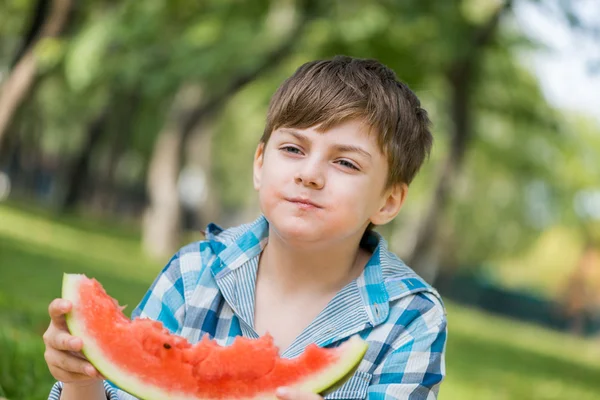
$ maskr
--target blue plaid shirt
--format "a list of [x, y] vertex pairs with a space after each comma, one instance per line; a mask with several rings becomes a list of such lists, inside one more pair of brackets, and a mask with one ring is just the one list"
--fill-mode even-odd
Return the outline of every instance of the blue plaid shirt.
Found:
[[[440, 384], [445, 376], [446, 314], [439, 294], [387, 249], [385, 241], [377, 232], [369, 232], [361, 243], [374, 252], [361, 275], [342, 289], [316, 318], [281, 355], [290, 358], [298, 355], [310, 342], [323, 346], [336, 346], [353, 335], [360, 334], [369, 344], [368, 351], [353, 376], [337, 390], [327, 395], [325, 399], [411, 399], [436, 399]], [[132, 315], [159, 320], [171, 331], [195, 343], [206, 333], [223, 345], [230, 344], [236, 336], [259, 337], [254, 328], [254, 292], [259, 256], [268, 241], [268, 221], [262, 216], [252, 223], [225, 230], [213, 224], [208, 225], [206, 239], [183, 247], [170, 261], [154, 282]], [[111, 400], [132, 400], [134, 397], [105, 382], [107, 397]], [[62, 385], [59, 381], [52, 389], [49, 400], [58, 400]]]

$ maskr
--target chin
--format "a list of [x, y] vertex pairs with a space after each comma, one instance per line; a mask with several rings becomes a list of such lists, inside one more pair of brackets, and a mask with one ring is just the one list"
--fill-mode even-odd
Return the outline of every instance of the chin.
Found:
[[338, 242], [349, 236], [347, 233], [353, 229], [326, 219], [315, 220], [311, 219], [304, 219], [299, 217], [287, 215], [276, 215], [266, 216], [274, 233], [278, 235], [284, 242], [299, 247], [303, 247], [307, 246], [314, 249], [325, 246], [329, 246], [333, 243]]
[[320, 241], [323, 237], [323, 233], [320, 228], [313, 223], [309, 223], [309, 221], [304, 220], [291, 217], [285, 218], [274, 218], [273, 220], [269, 220], [274, 231], [284, 240], [288, 242], [305, 242], [307, 243]]

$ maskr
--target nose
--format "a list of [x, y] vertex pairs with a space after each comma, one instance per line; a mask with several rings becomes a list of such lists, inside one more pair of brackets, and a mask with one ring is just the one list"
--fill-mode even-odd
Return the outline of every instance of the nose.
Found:
[[306, 162], [301, 169], [299, 169], [294, 178], [296, 184], [302, 185], [314, 189], [320, 189], [324, 187], [325, 181], [324, 173], [318, 163], [314, 162]]

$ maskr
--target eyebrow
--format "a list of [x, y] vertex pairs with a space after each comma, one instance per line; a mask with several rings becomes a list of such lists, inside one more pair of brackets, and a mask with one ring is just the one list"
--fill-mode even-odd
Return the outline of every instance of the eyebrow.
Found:
[[357, 146], [351, 145], [336, 145], [335, 147], [338, 151], [346, 153], [348, 152], [352, 152], [360, 154], [370, 159], [371, 159], [371, 154], [362, 148]]
[[[335, 149], [341, 152], [348, 153], [354, 152], [362, 155], [370, 159], [372, 158], [371, 154], [365, 150], [361, 147], [353, 145], [339, 144], [334, 146]], [[289, 134], [293, 136], [301, 142], [306, 143], [310, 141], [307, 136], [295, 130], [287, 128], [281, 128], [280, 132]]]
[[281, 128], [278, 130], [282, 133], [285, 133], [293, 136], [298, 140], [303, 143], [309, 142], [309, 139], [303, 134], [295, 130], [287, 128]]

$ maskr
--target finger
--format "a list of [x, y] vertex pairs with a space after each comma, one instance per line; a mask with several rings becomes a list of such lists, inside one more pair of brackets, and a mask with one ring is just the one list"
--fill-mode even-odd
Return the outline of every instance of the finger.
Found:
[[58, 350], [71, 351], [76, 352], [80, 352], [83, 347], [83, 342], [81, 338], [75, 337], [71, 335], [67, 332], [59, 331], [54, 330], [44, 335], [44, 340], [47, 345], [48, 346]]
[[[81, 352], [69, 352], [72, 356], [82, 360], [88, 361], [85, 355]], [[106, 380], [106, 378], [97, 370], [96, 370], [98, 373], [98, 378], [103, 379], [101, 380]], [[0, 400], [2, 400], [1, 397]]]
[[281, 387], [276, 390], [276, 395], [278, 399], [285, 400], [322, 400], [322, 397], [317, 394], [305, 392], [295, 389], [287, 387]]
[[52, 371], [53, 375], [56, 379], [64, 382], [83, 381], [87, 380], [94, 379], [106, 380], [107, 379], [98, 372], [95, 376], [91, 376], [86, 374], [76, 373], [70, 372], [59, 367], [54, 366]]
[[71, 351], [70, 354], [75, 357], [80, 359], [87, 360], [87, 359], [83, 353], [79, 351]]
[[52, 366], [50, 369], [53, 376], [58, 380], [67, 383], [77, 381], [90, 380], [91, 378], [89, 375], [70, 371], [68, 371], [58, 366]]
[[70, 301], [62, 299], [54, 299], [50, 304], [48, 308], [48, 312], [53, 322], [60, 325], [66, 325], [65, 314], [72, 310], [72, 304]]
[[50, 348], [46, 350], [44, 356], [48, 366], [57, 367], [69, 373], [86, 375], [89, 377], [98, 377], [100, 374], [89, 362], [73, 356], [68, 352], [61, 351]]

